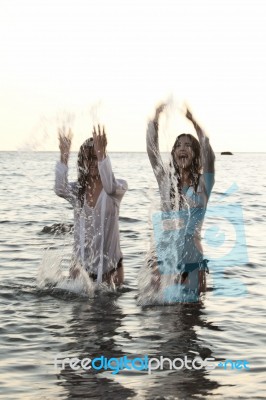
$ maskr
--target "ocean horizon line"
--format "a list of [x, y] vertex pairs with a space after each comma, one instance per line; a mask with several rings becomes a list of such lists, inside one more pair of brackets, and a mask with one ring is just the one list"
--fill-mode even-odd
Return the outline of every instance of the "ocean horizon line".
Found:
[[[33, 153], [31, 152], [40, 153], [60, 153], [59, 150], [22, 150], [18, 149], [20, 150], [0, 150], [0, 153], [21, 153], [19, 152], [28, 153]], [[233, 154], [231, 155], [238, 154], [265, 154], [266, 152], [266, 151], [229, 151]], [[145, 151], [137, 151], [117, 150], [119, 151], [111, 150], [113, 151], [108, 151], [108, 153], [143, 153], [143, 154], [148, 152]], [[220, 154], [224, 152], [230, 152], [227, 150], [223, 150], [219, 151], [215, 151], [214, 153], [216, 154]], [[71, 153], [78, 153], [79, 150], [72, 150]], [[169, 153], [169, 151], [161, 151], [161, 153]]]

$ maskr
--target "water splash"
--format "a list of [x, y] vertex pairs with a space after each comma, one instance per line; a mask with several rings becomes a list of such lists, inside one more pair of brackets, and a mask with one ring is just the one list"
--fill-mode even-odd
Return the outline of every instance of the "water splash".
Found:
[[47, 248], [43, 254], [42, 260], [39, 266], [37, 277], [37, 287], [42, 290], [55, 291], [60, 290], [70, 294], [70, 293], [91, 298], [97, 293], [116, 293], [124, 287], [117, 287], [111, 279], [111, 283], [102, 282], [98, 283], [90, 278], [90, 273], [95, 273], [93, 267], [94, 261], [94, 251], [92, 242], [88, 243], [87, 249], [86, 266], [86, 270], [77, 260], [75, 255], [80, 253], [80, 246], [73, 247], [73, 234], [72, 225], [66, 227], [64, 224], [55, 224], [50, 227], [45, 227], [45, 232], [42, 231], [41, 234], [53, 234], [54, 241], [57, 242], [60, 249]]
[[[180, 225], [180, 213], [173, 210], [179, 210], [180, 196], [178, 189], [177, 179], [171, 157], [166, 157], [162, 160], [156, 140], [156, 134], [153, 141], [152, 134], [148, 138], [149, 146], [156, 158], [155, 175], [163, 178], [160, 183], [161, 211], [156, 210], [153, 205], [150, 209], [149, 223], [151, 232], [153, 229], [153, 236], [150, 249], [147, 253], [145, 262], [139, 273], [139, 290], [138, 305], [170, 304], [179, 302], [194, 302], [198, 301], [197, 293], [189, 289], [188, 285], [179, 283], [177, 267], [183, 258], [184, 240], [191, 217], [190, 206], [185, 197], [183, 206], [186, 210], [186, 217], [183, 222], [183, 226]], [[182, 111], [179, 105], [173, 98], [169, 98], [165, 109], [164, 118], [164, 122], [162, 128], [160, 122], [160, 134], [169, 130], [169, 120], [172, 113], [177, 110]], [[155, 205], [154, 198], [150, 198], [150, 204]]]
[[[47, 180], [50, 185], [50, 179], [41, 179], [39, 173], [36, 173], [36, 168], [39, 168], [39, 164], [33, 165], [31, 169], [26, 167], [35, 158], [31, 156], [33, 152], [49, 150], [58, 148], [58, 140], [57, 136], [59, 128], [66, 132], [70, 130], [76, 130], [73, 127], [75, 120], [84, 122], [84, 114], [71, 112], [66, 110], [62, 110], [57, 112], [54, 116], [46, 117], [41, 117], [39, 121], [33, 128], [28, 140], [27, 140], [18, 147], [17, 154], [20, 160], [19, 164], [22, 171], [28, 182], [28, 186], [34, 194], [36, 200], [35, 204], [38, 203], [42, 206], [50, 206], [50, 201], [42, 196], [42, 190], [40, 190], [42, 185], [47, 185]], [[81, 293], [91, 296], [94, 291], [94, 287], [86, 271], [81, 267], [79, 276], [74, 280], [69, 278], [67, 269], [70, 267], [70, 260], [66, 269], [65, 256], [47, 249], [44, 255], [38, 272], [37, 283], [39, 288], [49, 288], [68, 290], [72, 292]], [[50, 233], [54, 234], [53, 240], [56, 241], [57, 237], [61, 233], [72, 233], [72, 229], [68, 229], [69, 223], [67, 216], [67, 209], [63, 206], [59, 218], [59, 222], [57, 221], [51, 226], [45, 226], [41, 233], [44, 234]], [[86, 118], [94, 121], [101, 105], [97, 103], [90, 110], [86, 112]], [[63, 247], [66, 249], [71, 241], [70, 235], [65, 235]], [[81, 143], [80, 134], [75, 132], [75, 139]], [[52, 188], [54, 177], [53, 175], [51, 185]], [[78, 132], [80, 127], [76, 126]], [[58, 155], [55, 159], [55, 164], [58, 157]], [[34, 171], [29, 174], [29, 170]], [[57, 197], [54, 195], [55, 201]], [[84, 130], [84, 123], [82, 128]]]
[[75, 279], [71, 279], [68, 272], [65, 267], [64, 257], [61, 252], [57, 251], [52, 252], [52, 251], [47, 250], [44, 254], [43, 258], [39, 267], [37, 277], [37, 288], [44, 290], [62, 290], [73, 293], [83, 296], [89, 297], [93, 297], [95, 289], [93, 284], [88, 275], [84, 269], [80, 268], [79, 276]]

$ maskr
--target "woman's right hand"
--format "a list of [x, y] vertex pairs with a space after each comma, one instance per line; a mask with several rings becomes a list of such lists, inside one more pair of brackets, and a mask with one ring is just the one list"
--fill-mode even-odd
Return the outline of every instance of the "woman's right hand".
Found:
[[161, 113], [162, 113], [166, 106], [166, 103], [161, 103], [156, 109], [154, 119], [153, 117], [153, 122], [154, 122], [158, 123], [159, 118]]
[[72, 132], [70, 128], [68, 129], [68, 133], [66, 133], [66, 129], [63, 125], [63, 127], [58, 129], [59, 149], [60, 149], [61, 157], [61, 162], [67, 165], [69, 157], [71, 145], [72, 140], [73, 136]]

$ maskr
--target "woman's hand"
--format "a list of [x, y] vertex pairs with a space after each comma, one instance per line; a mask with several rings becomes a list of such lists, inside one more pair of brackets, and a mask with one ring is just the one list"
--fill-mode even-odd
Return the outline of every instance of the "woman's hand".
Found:
[[191, 112], [189, 109], [187, 105], [186, 107], [186, 118], [192, 122], [193, 124], [194, 120]]
[[166, 106], [166, 103], [162, 103], [156, 108], [155, 115], [153, 121], [153, 122], [158, 124], [159, 117], [160, 115], [164, 110]]
[[67, 165], [69, 157], [70, 149], [73, 136], [73, 134], [70, 128], [68, 129], [68, 133], [66, 133], [66, 129], [64, 125], [62, 128], [58, 128], [59, 150], [60, 148], [61, 158], [61, 162]]
[[66, 129], [63, 125], [63, 127], [58, 129], [59, 149], [60, 149], [61, 157], [61, 162], [67, 165], [69, 157], [72, 139], [73, 138], [73, 134], [70, 128], [68, 129], [68, 133], [66, 133]]
[[197, 122], [194, 118], [190, 110], [186, 104], [186, 118], [190, 121], [191, 121], [194, 126], [195, 129], [199, 138], [200, 139], [206, 136], [204, 132], [201, 128]]
[[185, 114], [186, 112], [186, 118], [190, 121], [191, 121], [195, 128], [195, 129], [199, 128], [199, 126], [195, 119], [194, 118], [191, 111], [190, 110], [186, 104], [185, 108], [186, 106]]
[[102, 161], [106, 156], [107, 139], [104, 127], [101, 128], [99, 124], [98, 127], [98, 134], [94, 125], [93, 130], [93, 140], [95, 152], [97, 157], [98, 161]]

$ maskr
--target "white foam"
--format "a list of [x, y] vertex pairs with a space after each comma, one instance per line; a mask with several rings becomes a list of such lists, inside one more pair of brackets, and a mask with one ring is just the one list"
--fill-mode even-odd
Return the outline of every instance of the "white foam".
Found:
[[93, 297], [95, 290], [96, 286], [89, 277], [87, 273], [84, 269], [80, 267], [78, 276], [74, 279], [70, 278], [68, 272], [63, 265], [63, 258], [61, 254], [57, 252], [46, 251], [44, 255], [41, 263], [39, 267], [37, 278], [37, 284], [38, 288], [43, 289], [51, 288], [54, 289], [58, 289], [84, 296]]

